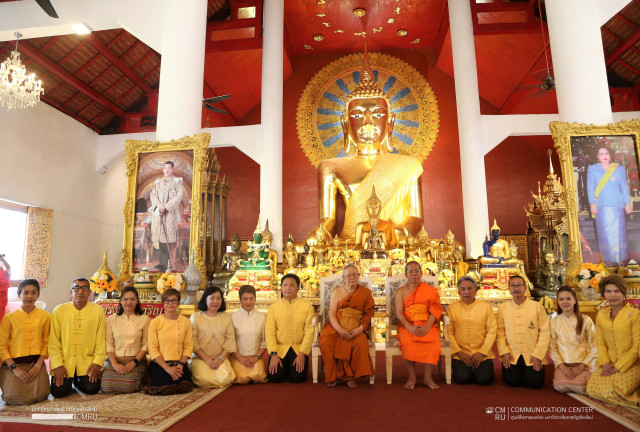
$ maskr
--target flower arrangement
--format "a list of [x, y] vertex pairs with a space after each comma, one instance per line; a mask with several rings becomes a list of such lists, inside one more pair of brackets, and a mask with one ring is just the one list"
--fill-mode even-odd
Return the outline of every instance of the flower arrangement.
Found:
[[405, 254], [403, 250], [401, 249], [394, 249], [390, 251], [389, 255], [392, 260], [404, 260], [405, 258]]
[[331, 266], [329, 266], [325, 264], [320, 264], [316, 266], [315, 267], [315, 274], [317, 278], [319, 278], [329, 276], [333, 273], [332, 272]]
[[353, 263], [358, 262], [360, 258], [360, 254], [357, 250], [350, 249], [345, 252], [346, 258], [347, 261]]
[[581, 269], [573, 271], [573, 276], [576, 280], [578, 282], [578, 286], [583, 290], [588, 288], [597, 289], [598, 285], [603, 276], [609, 275], [606, 269], [602, 264], [583, 263]]
[[111, 272], [108, 268], [105, 270], [100, 270], [96, 271], [90, 279], [90, 289], [96, 293], [101, 294], [107, 292], [114, 292], [117, 288], [118, 282], [115, 276]]
[[185, 282], [181, 274], [177, 273], [164, 273], [157, 279], [157, 288], [158, 292], [163, 293], [167, 289], [173, 288], [179, 291], [183, 290], [185, 286]]
[[300, 278], [301, 284], [301, 288], [309, 291], [315, 294], [319, 291], [320, 283], [319, 278], [315, 274], [313, 270], [305, 268], [301, 270], [298, 274]]
[[423, 272], [426, 272], [430, 274], [434, 274], [435, 275], [438, 271], [438, 267], [435, 263], [431, 262], [427, 262], [422, 264], [422, 268]]
[[549, 296], [544, 296], [538, 301], [541, 303], [545, 310], [548, 315], [550, 315], [556, 312], [553, 302]]
[[329, 263], [334, 271], [341, 270], [344, 266], [345, 262], [344, 258], [341, 254], [339, 255], [334, 255], [329, 262]]
[[438, 275], [438, 282], [440, 287], [451, 287], [453, 284], [453, 280], [455, 276], [453, 272], [452, 271], [447, 269], [443, 269]]

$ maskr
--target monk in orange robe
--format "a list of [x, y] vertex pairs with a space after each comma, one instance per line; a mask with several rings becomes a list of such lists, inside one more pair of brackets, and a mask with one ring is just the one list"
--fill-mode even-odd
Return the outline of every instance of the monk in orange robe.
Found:
[[349, 265], [343, 269], [343, 277], [345, 285], [337, 288], [332, 291], [328, 314], [329, 320], [322, 329], [318, 342], [325, 366], [325, 381], [328, 387], [334, 387], [338, 380], [346, 380], [349, 387], [353, 388], [358, 386], [355, 379], [365, 376], [370, 376], [374, 374], [374, 370], [369, 354], [369, 342], [367, 338], [367, 334], [374, 311], [374, 302], [371, 290], [357, 284], [360, 275], [357, 266]]
[[397, 338], [399, 339], [399, 346], [409, 372], [409, 376], [404, 388], [411, 389], [415, 388], [416, 379], [415, 362], [425, 363], [425, 371], [423, 383], [431, 389], [439, 388], [433, 380], [432, 374], [440, 356], [440, 336], [439, 321], [443, 312], [437, 288], [425, 283], [421, 282], [422, 272], [420, 264], [411, 260], [405, 267], [405, 275], [408, 280], [408, 284], [398, 289], [395, 301], [396, 314], [399, 322]]

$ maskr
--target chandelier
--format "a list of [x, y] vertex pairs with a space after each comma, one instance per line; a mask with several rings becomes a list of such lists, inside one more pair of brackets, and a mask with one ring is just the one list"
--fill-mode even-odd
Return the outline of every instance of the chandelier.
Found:
[[18, 40], [23, 36], [16, 31], [16, 48], [12, 51], [10, 56], [0, 65], [0, 107], [5, 106], [10, 110], [14, 108], [24, 108], [34, 106], [40, 101], [40, 97], [44, 92], [40, 80], [36, 81], [34, 73], [27, 75], [26, 70], [20, 60], [20, 54], [18, 51]]

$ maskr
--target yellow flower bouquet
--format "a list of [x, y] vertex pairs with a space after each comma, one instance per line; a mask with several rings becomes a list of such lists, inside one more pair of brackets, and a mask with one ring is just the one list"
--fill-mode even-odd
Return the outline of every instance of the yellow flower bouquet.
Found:
[[345, 252], [347, 261], [351, 263], [354, 263], [360, 260], [360, 253], [356, 250], [350, 249]]
[[325, 264], [320, 264], [315, 267], [315, 275], [319, 278], [329, 276], [333, 273], [332, 272], [331, 266], [329, 266]]
[[438, 279], [439, 287], [452, 287], [453, 285], [453, 280], [455, 276], [453, 272], [452, 271], [447, 269], [443, 269], [438, 275]]
[[96, 293], [101, 294], [107, 292], [114, 292], [117, 288], [118, 282], [115, 276], [108, 270], [97, 270], [90, 279], [90, 289]]
[[343, 256], [341, 255], [334, 255], [331, 259], [329, 263], [331, 266], [333, 271], [335, 272], [340, 271], [344, 267], [345, 261]]
[[602, 264], [584, 263], [581, 268], [573, 272], [573, 276], [576, 280], [578, 282], [578, 286], [582, 289], [591, 288], [597, 288], [600, 281], [603, 277], [608, 275], [606, 268]]
[[158, 292], [162, 294], [166, 289], [172, 288], [181, 291], [185, 288], [185, 282], [181, 274], [177, 273], [164, 273], [157, 279], [157, 288]]
[[435, 263], [431, 262], [427, 262], [422, 264], [422, 270], [424, 273], [428, 273], [434, 275], [438, 272], [438, 267]]
[[405, 258], [405, 254], [403, 250], [401, 249], [394, 249], [390, 251], [389, 256], [392, 260], [404, 260]]
[[301, 270], [298, 274], [301, 284], [301, 288], [309, 291], [315, 294], [319, 291], [320, 285], [319, 278], [315, 275], [313, 270], [305, 268]]
[[539, 301], [543, 306], [547, 314], [550, 315], [556, 312], [553, 301], [549, 296], [543, 296]]

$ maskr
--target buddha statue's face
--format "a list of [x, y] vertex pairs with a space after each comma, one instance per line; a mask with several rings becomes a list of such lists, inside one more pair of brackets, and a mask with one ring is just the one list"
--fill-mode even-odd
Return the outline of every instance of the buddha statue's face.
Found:
[[453, 245], [454, 240], [454, 236], [452, 235], [450, 236], [446, 236], [445, 239], [447, 245], [449, 246]]
[[240, 248], [241, 245], [239, 241], [232, 241], [231, 244], [231, 248], [233, 252], [237, 252]]
[[367, 202], [367, 211], [369, 216], [372, 217], [376, 218], [379, 216], [380, 210], [380, 206], [381, 206], [380, 202], [376, 200], [372, 200], [372, 201]]
[[426, 233], [419, 233], [418, 237], [421, 244], [427, 244], [429, 239], [428, 236], [429, 235], [425, 232]]
[[254, 243], [261, 244], [263, 240], [262, 234], [260, 233], [254, 233], [253, 239], [254, 237]]
[[497, 240], [499, 238], [500, 234], [500, 230], [499, 229], [495, 229], [491, 231], [491, 235], [492, 239]]
[[309, 244], [305, 244], [304, 247], [304, 253], [309, 253], [310, 248]]
[[293, 248], [293, 242], [289, 241], [287, 241], [286, 245], [286, 249], [288, 250], [292, 250]]
[[265, 244], [271, 245], [272, 240], [272, 236], [268, 234], [265, 234], [263, 238]]
[[340, 245], [340, 239], [337, 237], [336, 236], [333, 240], [333, 247], [338, 248]]
[[391, 127], [390, 120], [394, 117], [388, 113], [388, 103], [383, 97], [376, 98], [361, 98], [353, 99], [349, 104], [347, 110], [347, 118], [343, 118], [343, 128], [346, 128], [352, 141], [356, 146], [358, 154], [372, 154], [379, 153], [383, 142]]
[[372, 227], [370, 231], [372, 237], [373, 236], [377, 236], [378, 232], [377, 228], [376, 227]]
[[408, 241], [409, 246], [414, 246], [417, 242], [417, 241], [414, 236], [409, 236], [407, 241]]

